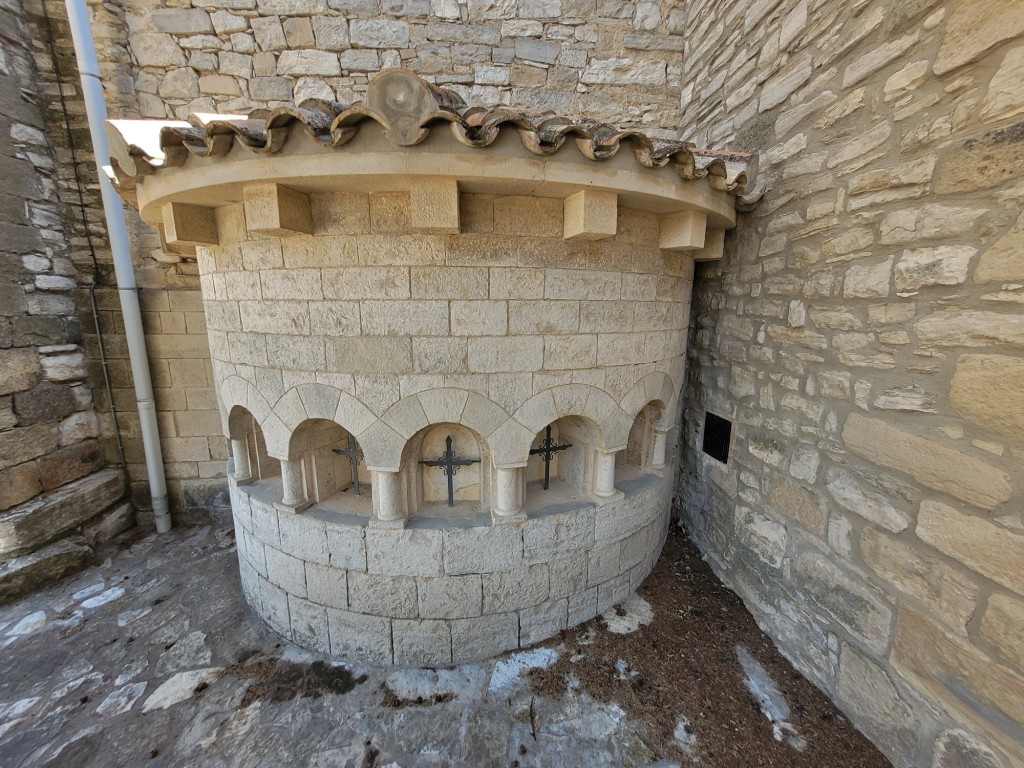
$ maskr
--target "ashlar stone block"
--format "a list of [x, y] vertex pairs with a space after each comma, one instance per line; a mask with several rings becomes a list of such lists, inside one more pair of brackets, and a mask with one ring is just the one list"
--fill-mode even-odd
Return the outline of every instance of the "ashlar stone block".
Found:
[[447, 576], [436, 578], [417, 578], [417, 589], [420, 617], [432, 619], [446, 619], [467, 618], [481, 615], [482, 601], [481, 576], [476, 574], [461, 576]]
[[163, 226], [166, 242], [172, 246], [180, 245], [184, 246], [217, 245], [219, 241], [216, 219], [212, 209], [197, 205], [171, 202], [164, 205], [162, 209]]
[[453, 179], [443, 179], [430, 178], [414, 180], [410, 187], [410, 223], [413, 230], [418, 232], [442, 234], [458, 234], [460, 230], [460, 216], [458, 183]]
[[438, 620], [408, 620], [396, 619], [393, 623], [394, 664], [427, 665], [444, 665], [452, 662], [452, 645], [451, 632], [447, 622]]
[[659, 247], [664, 250], [681, 251], [699, 250], [705, 246], [705, 232], [707, 224], [707, 217], [705, 213], [691, 210], [663, 216], [660, 223], [660, 230]]
[[564, 219], [564, 230], [563, 235], [565, 239], [599, 240], [616, 235], [617, 229], [617, 193], [611, 191], [595, 190], [582, 190], [565, 198], [563, 211]]
[[328, 608], [327, 615], [331, 654], [338, 657], [376, 664], [389, 664], [393, 663], [391, 628], [391, 622], [387, 619]]
[[312, 234], [313, 224], [309, 195], [275, 183], [247, 185], [243, 191], [243, 202], [246, 226], [249, 231], [262, 234], [282, 236], [294, 234]]

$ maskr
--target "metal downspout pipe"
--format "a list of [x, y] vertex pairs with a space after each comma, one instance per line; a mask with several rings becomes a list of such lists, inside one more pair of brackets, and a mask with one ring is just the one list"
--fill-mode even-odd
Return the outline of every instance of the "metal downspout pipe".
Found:
[[79, 72], [101, 192], [106, 223], [116, 276], [137, 403], [156, 528], [159, 533], [166, 533], [171, 527], [166, 484], [151, 377], [136, 283], [122, 201], [113, 188], [103, 165], [109, 151], [103, 127], [107, 114], [97, 58], [85, 0], [65, 0]]

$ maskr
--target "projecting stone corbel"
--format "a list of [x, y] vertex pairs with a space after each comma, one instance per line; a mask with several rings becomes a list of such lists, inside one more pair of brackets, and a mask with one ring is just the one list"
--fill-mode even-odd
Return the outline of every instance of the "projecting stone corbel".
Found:
[[173, 250], [180, 246], [215, 245], [219, 244], [218, 231], [213, 210], [204, 206], [172, 202], [163, 205], [162, 212], [164, 239], [167, 245]]
[[617, 193], [612, 191], [592, 190], [583, 190], [565, 198], [563, 211], [564, 217], [564, 239], [599, 240], [614, 236], [617, 231]]
[[267, 235], [284, 236], [298, 234], [313, 234], [313, 223], [309, 195], [275, 183], [247, 184], [243, 191], [243, 206], [247, 231]]
[[161, 250], [170, 253], [195, 257], [197, 248], [193, 245], [187, 245], [178, 243], [172, 244], [167, 241], [164, 225], [158, 223], [157, 228], [160, 239]]
[[410, 216], [412, 229], [417, 232], [435, 234], [458, 234], [460, 230], [459, 193], [457, 181], [449, 179], [418, 179], [413, 181], [410, 188]]
[[711, 230], [706, 233], [705, 238], [704, 247], [695, 252], [693, 256], [696, 261], [706, 261], [719, 260], [723, 257], [725, 232], [724, 230]]
[[705, 233], [707, 222], [707, 215], [703, 212], [692, 210], [662, 216], [660, 224], [660, 238], [659, 247], [664, 250], [679, 251], [691, 251], [703, 248], [705, 243]]

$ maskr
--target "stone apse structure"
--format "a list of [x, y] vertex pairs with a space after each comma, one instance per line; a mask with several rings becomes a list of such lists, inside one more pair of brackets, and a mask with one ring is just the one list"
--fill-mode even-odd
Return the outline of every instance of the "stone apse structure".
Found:
[[118, 187], [160, 231], [166, 247], [196, 252], [223, 428], [232, 445], [230, 484], [243, 588], [250, 604], [273, 628], [301, 646], [373, 663], [435, 665], [483, 658], [545, 639], [619, 604], [649, 574], [665, 539], [678, 461], [676, 443], [694, 261], [721, 257], [724, 233], [753, 194], [754, 158], [740, 153], [714, 153], [583, 120], [509, 107], [466, 107], [461, 98], [400, 69], [381, 73], [355, 107], [321, 101], [245, 116], [203, 115], [184, 121], [112, 121], [108, 126]]

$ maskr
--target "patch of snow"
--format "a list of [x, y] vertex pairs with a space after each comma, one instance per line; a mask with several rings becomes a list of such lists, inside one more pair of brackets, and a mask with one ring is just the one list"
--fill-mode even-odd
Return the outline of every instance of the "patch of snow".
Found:
[[628, 664], [625, 660], [619, 659], [616, 663], [617, 675], [619, 680], [626, 680], [637, 676], [638, 672], [630, 669]]
[[11, 718], [16, 718], [26, 713], [34, 704], [40, 700], [40, 697], [31, 697], [18, 700], [4, 705], [0, 705], [0, 721], [4, 721]]
[[82, 600], [103, 591], [105, 587], [105, 582], [100, 581], [77, 591], [72, 594], [72, 600], [77, 601]]
[[72, 628], [78, 626], [83, 623], [83, 612], [77, 609], [69, 618], [55, 620], [50, 624], [53, 628], [58, 630]]
[[121, 587], [113, 587], [98, 595], [88, 599], [81, 603], [81, 607], [85, 609], [90, 609], [99, 607], [108, 604], [117, 600], [125, 595], [125, 590]]
[[45, 611], [39, 610], [26, 616], [16, 623], [7, 633], [8, 636], [18, 636], [31, 634], [42, 628], [46, 623], [46, 615]]
[[598, 639], [597, 631], [594, 627], [590, 627], [580, 635], [577, 641], [579, 645], [584, 645], [584, 646], [593, 644]]
[[499, 692], [508, 689], [516, 683], [523, 672], [532, 669], [546, 669], [553, 665], [558, 659], [558, 654], [554, 649], [540, 648], [532, 650], [515, 653], [507, 658], [496, 662], [490, 679], [489, 688], [490, 692]]
[[115, 715], [129, 711], [144, 692], [146, 687], [146, 682], [139, 682], [120, 687], [111, 692], [97, 708], [96, 713], [100, 715]]
[[164, 709], [191, 698], [195, 693], [195, 688], [205, 683], [209, 684], [218, 678], [223, 670], [221, 666], [181, 672], [171, 677], [156, 689], [149, 697], [143, 706], [142, 712], [144, 713], [157, 709]]
[[615, 607], [601, 615], [609, 631], [615, 634], [628, 634], [637, 631], [640, 626], [650, 624], [654, 617], [653, 611], [649, 603], [636, 594], [632, 594], [619, 606]]
[[700, 763], [700, 758], [697, 748], [697, 738], [688, 719], [684, 716], [680, 716], [673, 734], [673, 738], [678, 747], [689, 757], [692, 762], [696, 763]]
[[755, 698], [761, 710], [771, 724], [773, 735], [776, 741], [786, 741], [792, 748], [802, 751], [807, 744], [792, 724], [787, 721], [791, 711], [785, 697], [762, 664], [756, 660], [744, 645], [736, 645], [737, 656], [746, 676], [746, 687]]

